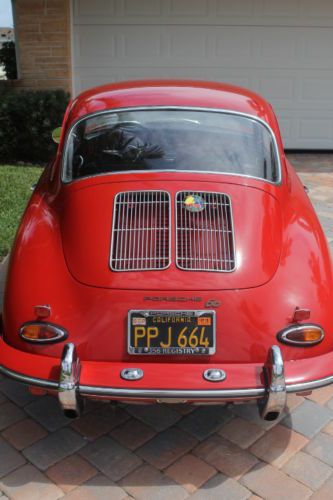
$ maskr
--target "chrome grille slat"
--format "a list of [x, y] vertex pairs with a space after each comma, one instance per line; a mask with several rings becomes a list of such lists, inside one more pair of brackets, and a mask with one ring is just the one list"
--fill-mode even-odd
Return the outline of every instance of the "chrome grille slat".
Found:
[[[236, 265], [235, 258], [234, 238], [231, 206], [231, 202], [229, 196], [223, 193], [182, 191], [176, 194], [176, 264], [180, 269], [187, 270], [217, 271], [222, 272], [230, 272], [234, 270]], [[202, 211], [192, 212], [186, 209], [184, 203], [185, 199], [191, 195], [195, 195], [200, 197], [204, 203], [204, 207]]]
[[[229, 233], [229, 219], [226, 212], [226, 207], [225, 204], [223, 208], [225, 215], [224, 219], [226, 226], [226, 232], [225, 234]], [[230, 255], [230, 240], [227, 236], [226, 238], [228, 255]]]
[[156, 270], [167, 268], [170, 264], [170, 237], [171, 233], [170, 216], [170, 210], [171, 206], [169, 193], [162, 191], [130, 191], [118, 193], [115, 198], [114, 205], [111, 249], [110, 266], [113, 271], [123, 271]]

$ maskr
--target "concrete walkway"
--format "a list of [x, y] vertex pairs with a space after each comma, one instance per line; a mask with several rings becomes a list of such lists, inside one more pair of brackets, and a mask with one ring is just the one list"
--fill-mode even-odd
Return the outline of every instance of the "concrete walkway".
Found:
[[[31, 396], [23, 386], [0, 377], [0, 500], [7, 497], [26, 500], [67, 498], [72, 499], [98, 499], [181, 500], [189, 497], [194, 500], [219, 499], [304, 499], [311, 498], [320, 500], [333, 499], [333, 388], [329, 387], [317, 391], [305, 398], [292, 395], [288, 399], [288, 410], [278, 423], [265, 423], [258, 418], [255, 404], [230, 407], [209, 406], [197, 408], [178, 405], [134, 406], [123, 406], [115, 408], [109, 404], [89, 404], [86, 412], [78, 421], [68, 421], [62, 415], [54, 398]], [[290, 156], [310, 193], [331, 245], [333, 245], [333, 156]]]

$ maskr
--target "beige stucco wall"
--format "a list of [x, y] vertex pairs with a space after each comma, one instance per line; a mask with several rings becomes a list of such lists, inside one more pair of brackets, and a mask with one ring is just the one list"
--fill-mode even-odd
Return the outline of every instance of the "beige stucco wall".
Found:
[[71, 62], [70, 9], [69, 0], [13, 0], [14, 9], [16, 36], [18, 47], [19, 63], [19, 80], [11, 84], [15, 87], [29, 89], [62, 89], [71, 92]]

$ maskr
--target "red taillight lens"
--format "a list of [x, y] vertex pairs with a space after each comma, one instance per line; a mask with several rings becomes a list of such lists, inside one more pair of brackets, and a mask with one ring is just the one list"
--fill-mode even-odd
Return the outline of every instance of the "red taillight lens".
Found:
[[67, 331], [62, 328], [58, 326], [49, 323], [37, 322], [30, 322], [23, 325], [20, 330], [20, 335], [22, 339], [29, 342], [38, 343], [48, 343], [61, 341], [68, 337]]
[[312, 324], [294, 324], [283, 330], [278, 333], [277, 337], [279, 341], [290, 345], [301, 346], [311, 346], [315, 345], [319, 343], [323, 340], [324, 336], [324, 332], [322, 328], [318, 325]]

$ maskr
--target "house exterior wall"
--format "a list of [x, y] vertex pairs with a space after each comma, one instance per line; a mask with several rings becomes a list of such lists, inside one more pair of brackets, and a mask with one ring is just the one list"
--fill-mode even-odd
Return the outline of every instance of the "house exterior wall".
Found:
[[70, 17], [70, 0], [13, 0], [16, 36], [18, 48], [18, 57], [19, 79], [10, 83], [13, 87], [28, 89], [63, 89], [71, 93], [71, 50]]

